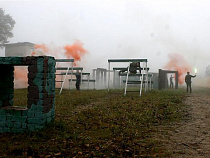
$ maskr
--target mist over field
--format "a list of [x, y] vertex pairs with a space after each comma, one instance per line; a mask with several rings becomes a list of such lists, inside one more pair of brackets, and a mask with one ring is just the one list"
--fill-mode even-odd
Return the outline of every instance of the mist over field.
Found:
[[[183, 75], [188, 71], [194, 72], [195, 67], [198, 71], [197, 76], [192, 82], [197, 83], [207, 80], [204, 77], [205, 69], [209, 64], [210, 53], [209, 34], [210, 20], [208, 16], [210, 12], [208, 7], [210, 3], [206, 0], [196, 1], [191, 1], [185, 0], [181, 1], [151, 0], [118, 0], [114, 1], [108, 0], [102, 0], [98, 1], [92, 0], [74, 0], [66, 1], [63, 0], [59, 1], [1, 1], [0, 6], [4, 9], [6, 13], [11, 15], [16, 22], [13, 32], [14, 37], [8, 40], [10, 43], [23, 42], [31, 42], [37, 45], [47, 45], [50, 50], [48, 53], [60, 58], [69, 58], [72, 56], [66, 56], [64, 47], [74, 45], [75, 42], [79, 41], [82, 43], [82, 47], [87, 53], [83, 55], [77, 65], [84, 67], [84, 71], [92, 73], [92, 69], [99, 68], [108, 68], [108, 59], [127, 58], [147, 58], [150, 72], [158, 72], [158, 69], [164, 69], [169, 62], [171, 54], [177, 54], [180, 58], [179, 62], [185, 60], [188, 66], [188, 70], [183, 71]], [[4, 50], [0, 49], [0, 56], [4, 56]]]

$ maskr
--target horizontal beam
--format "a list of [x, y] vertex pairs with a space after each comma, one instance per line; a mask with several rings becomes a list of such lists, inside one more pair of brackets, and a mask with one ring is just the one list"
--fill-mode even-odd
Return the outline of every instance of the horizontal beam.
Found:
[[108, 62], [147, 62], [147, 59], [108, 59]]
[[[63, 71], [62, 73], [55, 74], [58, 75], [66, 75], [65, 71], [64, 73]], [[74, 75], [79, 74], [77, 73], [68, 73], [66, 74], [69, 75]], [[88, 75], [89, 77], [90, 73], [79, 73], [80, 74], [84, 75]]]
[[56, 62], [74, 62], [74, 59], [55, 59]]
[[[70, 67], [69, 70], [73, 70], [71, 69], [76, 70], [83, 70], [83, 68], [81, 67], [72, 67], [74, 68]], [[69, 68], [67, 67], [56, 67], [56, 70], [67, 70]]]
[[[128, 84], [141, 84], [141, 81], [128, 81]], [[147, 82], [148, 81], [143, 81], [143, 83], [147, 83]], [[127, 82], [125, 81], [127, 80], [123, 80], [123, 83]], [[152, 84], [154, 82], [152, 81], [151, 81]], [[151, 83], [150, 82], [149, 80], [148, 83]]]
[[[140, 73], [134, 74], [130, 73], [128, 76], [143, 76], [141, 75], [148, 76], [145, 74], [138, 74]], [[127, 74], [128, 73], [120, 73], [119, 76], [127, 76]], [[149, 77], [152, 77], [152, 74], [148, 74]]]
[[[124, 71], [128, 70], [128, 68], [122, 67], [114, 67], [113, 70], [120, 70]], [[139, 68], [142, 70], [149, 70], [149, 68], [141, 68], [143, 67]], [[140, 69], [138, 68], [130, 68], [130, 70], [138, 70]]]
[[[95, 80], [91, 79], [90, 80], [86, 79], [82, 79], [82, 82], [89, 82], [87, 81], [92, 82], [97, 82]], [[72, 82], [73, 81], [77, 81], [77, 79], [72, 79]], [[69, 79], [69, 83], [71, 80], [71, 79]]]

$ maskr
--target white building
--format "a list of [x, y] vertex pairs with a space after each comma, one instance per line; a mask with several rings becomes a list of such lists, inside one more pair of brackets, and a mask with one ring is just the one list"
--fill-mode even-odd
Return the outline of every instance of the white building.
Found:
[[34, 46], [35, 44], [28, 42], [20, 42], [16, 43], [7, 44], [3, 45], [5, 46], [5, 57], [13, 56], [22, 57], [27, 56], [31, 56], [31, 55], [34, 50]]

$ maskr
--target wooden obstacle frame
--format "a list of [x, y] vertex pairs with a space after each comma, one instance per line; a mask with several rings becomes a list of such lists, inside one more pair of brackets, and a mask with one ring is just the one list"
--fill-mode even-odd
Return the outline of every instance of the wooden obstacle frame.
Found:
[[[119, 70], [128, 71], [127, 73], [121, 73], [120, 76], [127, 76], [126, 81], [126, 83], [124, 95], [126, 95], [127, 84], [131, 84], [131, 83], [135, 84], [139, 84], [141, 85], [140, 88], [140, 97], [141, 95], [142, 88], [144, 76], [146, 76], [146, 81], [144, 81], [145, 85], [146, 84], [145, 88], [145, 92], [147, 91], [148, 87], [148, 83], [149, 83], [148, 79], [149, 75], [148, 72], [149, 68], [147, 66], [147, 59], [109, 59], [108, 62], [108, 91], [110, 91], [110, 69], [112, 61], [114, 63], [126, 62], [129, 63], [128, 67], [123, 67], [113, 68], [114, 71]], [[130, 63], [132, 63], [133, 62], [138, 62], [143, 63], [143, 67], [142, 67], [139, 69], [144, 71], [144, 73], [138, 74], [139, 73], [135, 74], [130, 74], [129, 72]], [[142, 81], [140, 82], [132, 82], [128, 81], [128, 77], [130, 76], [137, 76], [141, 77], [140, 79], [140, 81], [142, 77]], [[150, 83], [152, 83], [151, 80]], [[136, 70], [138, 70], [137, 68]]]
[[167, 74], [172, 73], [176, 74], [175, 75], [175, 89], [178, 89], [178, 71], [165, 70], [159, 69], [159, 75], [158, 86], [159, 90], [161, 90], [167, 88], [168, 88], [168, 79]]

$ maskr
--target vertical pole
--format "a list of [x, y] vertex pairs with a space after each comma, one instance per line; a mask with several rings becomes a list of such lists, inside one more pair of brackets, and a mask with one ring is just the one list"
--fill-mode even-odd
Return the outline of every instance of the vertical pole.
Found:
[[[144, 73], [142, 73], [141, 78], [140, 92], [139, 96], [141, 97], [143, 84], [144, 78]], [[143, 61], [143, 71], [141, 72], [143, 72], [145, 68], [144, 63]]]
[[63, 76], [61, 71], [60, 73], [61, 75], [61, 88], [62, 86]]
[[148, 88], [148, 73], [147, 66], [147, 62], [145, 63], [146, 65], [145, 69], [146, 75], [146, 79], [145, 90], [145, 94], [147, 92]]
[[104, 78], [105, 90], [107, 87], [107, 70], [105, 68], [104, 73]]
[[115, 89], [115, 69], [113, 72], [113, 89]]
[[89, 85], [90, 75], [88, 75], [88, 88], [89, 90]]
[[110, 62], [108, 60], [108, 92], [110, 89], [109, 90], [110, 83]]
[[73, 62], [71, 62], [71, 78], [69, 86], [69, 91], [72, 83], [73, 73]]
[[151, 88], [152, 82], [151, 84], [152, 81], [151, 80], [152, 76], [150, 76], [150, 90], [151, 92]]
[[176, 72], [176, 73], [175, 77], [176, 75], [175, 82], [175, 89], [178, 89], [178, 72]]
[[124, 96], [126, 96], [127, 87], [128, 81], [129, 71], [130, 67], [130, 63], [129, 61], [129, 66], [128, 67], [126, 80], [125, 87]]
[[62, 86], [60, 90], [59, 95], [61, 94], [65, 81], [70, 67], [70, 65], [69, 65], [66, 72], [63, 82], [62, 81]]
[[81, 85], [83, 81], [82, 80], [83, 80], [82, 69], [80, 73], [81, 76]]
[[93, 69], [93, 79], [95, 79], [95, 69]]

